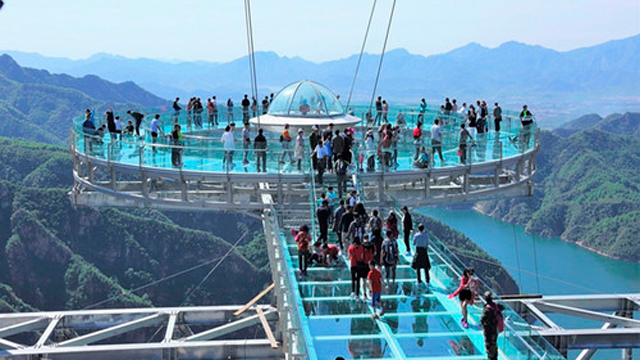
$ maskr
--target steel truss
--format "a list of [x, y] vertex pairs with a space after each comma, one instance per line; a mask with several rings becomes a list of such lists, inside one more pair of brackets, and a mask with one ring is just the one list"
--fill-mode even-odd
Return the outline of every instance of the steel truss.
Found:
[[[640, 320], [634, 318], [634, 312], [640, 311], [640, 294], [607, 294], [600, 295], [533, 296], [535, 297], [520, 296], [504, 300], [556, 348], [566, 356], [568, 350], [578, 349], [582, 350], [576, 359], [583, 360], [588, 360], [595, 354], [598, 349], [622, 349], [622, 358], [632, 360], [632, 348], [640, 348]], [[598, 328], [564, 328], [551, 318], [558, 314], [601, 324]]]
[[267, 305], [255, 305], [245, 313], [234, 316], [243, 306], [232, 306], [88, 310], [52, 312], [0, 314], [0, 357], [24, 358], [79, 359], [111, 359], [118, 358], [157, 359], [234, 358], [253, 359], [283, 358], [283, 353], [273, 337], [271, 330], [278, 318], [277, 310]]

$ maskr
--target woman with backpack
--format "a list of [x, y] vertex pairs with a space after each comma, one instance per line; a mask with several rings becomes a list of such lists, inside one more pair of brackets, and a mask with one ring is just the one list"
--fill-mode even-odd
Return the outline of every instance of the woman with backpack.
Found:
[[469, 305], [473, 305], [477, 289], [478, 288], [477, 279], [474, 275], [474, 268], [466, 268], [463, 272], [460, 282], [460, 284], [456, 291], [448, 296], [450, 299], [456, 296], [459, 298], [461, 305], [461, 309], [462, 317], [461, 321], [462, 327], [466, 329], [469, 327], [467, 319], [468, 319], [468, 311], [467, 309]]
[[389, 285], [391, 280], [395, 285], [396, 279], [396, 268], [398, 261], [399, 255], [398, 246], [396, 241], [397, 237], [397, 233], [394, 239], [392, 231], [387, 230], [386, 234], [386, 238], [382, 244], [381, 256], [385, 269], [385, 274], [387, 286]]
[[295, 237], [295, 242], [297, 243], [299, 268], [303, 276], [306, 276], [307, 272], [307, 267], [310, 259], [309, 258], [310, 255], [309, 250], [309, 245], [311, 241], [311, 237], [309, 234], [309, 229], [306, 224], [301, 226], [298, 232]]
[[485, 352], [486, 350], [488, 360], [498, 360], [498, 355], [497, 340], [498, 334], [504, 330], [504, 318], [502, 312], [504, 308], [502, 305], [494, 302], [491, 292], [487, 291], [484, 295], [485, 305], [483, 309], [480, 321], [483, 328], [483, 332], [485, 344]]

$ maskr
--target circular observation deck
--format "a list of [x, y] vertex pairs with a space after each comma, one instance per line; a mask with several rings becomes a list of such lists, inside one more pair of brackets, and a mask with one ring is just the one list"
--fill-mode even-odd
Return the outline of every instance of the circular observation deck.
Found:
[[[232, 114], [220, 113], [218, 119], [211, 119], [205, 110], [202, 114], [147, 111], [138, 136], [131, 135], [111, 136], [108, 132], [102, 136], [82, 128], [83, 118], [76, 118], [70, 133], [70, 148], [73, 155], [75, 184], [70, 194], [72, 202], [79, 206], [155, 207], [164, 209], [249, 211], [264, 208], [263, 196], [269, 194], [277, 206], [309, 210], [310, 203], [323, 188], [316, 183], [309, 147], [309, 132], [305, 132], [305, 147], [299, 162], [292, 143], [291, 149], [284, 149], [279, 141], [281, 127], [275, 132], [267, 132], [266, 168], [258, 172], [253, 140], [257, 133], [255, 125], [250, 127], [251, 143], [244, 147], [241, 136], [242, 127], [235, 128], [235, 147], [232, 152], [224, 149], [221, 142], [221, 124], [242, 118], [242, 108], [234, 108]], [[536, 154], [539, 147], [539, 132], [533, 124], [527, 128], [522, 127], [516, 113], [503, 111], [502, 131], [496, 133], [491, 125], [487, 133], [476, 136], [466, 149], [466, 162], [461, 164], [459, 154], [459, 125], [464, 119], [457, 114], [447, 114], [431, 111], [422, 114], [411, 108], [398, 108], [391, 111], [389, 118], [392, 124], [399, 118], [403, 119], [397, 139], [389, 148], [378, 148], [378, 133], [373, 147], [367, 147], [363, 138], [369, 127], [365, 125], [354, 126], [352, 163], [348, 173], [348, 191], [355, 189], [372, 206], [400, 205], [417, 206], [531, 195]], [[424, 121], [422, 142], [429, 155], [429, 167], [420, 169], [413, 164], [416, 146], [411, 132], [419, 118]], [[432, 152], [429, 128], [437, 117], [442, 123], [442, 159]], [[160, 114], [161, 133], [155, 144], [150, 136], [149, 123], [155, 114]], [[169, 136], [175, 122], [183, 127], [183, 139], [176, 146]], [[324, 186], [337, 186], [337, 174], [328, 172], [324, 176]], [[367, 107], [354, 107], [354, 111], [363, 118]], [[96, 127], [101, 126], [100, 116], [96, 116]], [[382, 163], [387, 155], [391, 166]], [[127, 114], [118, 113], [126, 122]], [[225, 164], [225, 159], [231, 159], [230, 165]]]

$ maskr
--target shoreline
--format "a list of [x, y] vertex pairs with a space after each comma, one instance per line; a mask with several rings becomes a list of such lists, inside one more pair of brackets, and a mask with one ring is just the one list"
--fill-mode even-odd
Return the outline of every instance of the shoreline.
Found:
[[[586, 245], [580, 241], [574, 241], [563, 236], [559, 236], [560, 239], [565, 242], [575, 244], [580, 247], [587, 250], [607, 258], [620, 261], [632, 263], [640, 263], [640, 262], [630, 261], [632, 260], [626, 260], [618, 256], [612, 255], [600, 250], [591, 247]], [[510, 222], [506, 221], [501, 218], [492, 216], [483, 210], [481, 206], [476, 203], [470, 208], [473, 210], [485, 216], [499, 220], [503, 222], [511, 224]], [[546, 236], [539, 234], [534, 234], [536, 235], [546, 237]]]

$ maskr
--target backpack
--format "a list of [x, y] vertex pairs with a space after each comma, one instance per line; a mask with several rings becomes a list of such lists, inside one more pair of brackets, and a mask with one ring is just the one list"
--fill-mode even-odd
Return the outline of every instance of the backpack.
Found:
[[397, 243], [394, 241], [390, 241], [385, 248], [385, 258], [384, 260], [386, 264], [393, 265], [397, 264], [398, 258], [398, 250]]
[[500, 333], [504, 331], [504, 317], [502, 313], [502, 312], [497, 305], [496, 305], [494, 309], [495, 316], [498, 333]]
[[372, 231], [381, 231], [382, 229], [382, 221], [380, 218], [376, 217], [377, 218], [373, 218], [372, 225], [371, 224]]
[[488, 307], [492, 312], [493, 310], [494, 318], [495, 322], [498, 333], [500, 333], [504, 331], [504, 317], [501, 310], [500, 309], [499, 305], [495, 303], [491, 305], [488, 304], [484, 306]]
[[336, 165], [336, 174], [339, 175], [346, 175], [348, 166], [345, 161], [339, 160]]

